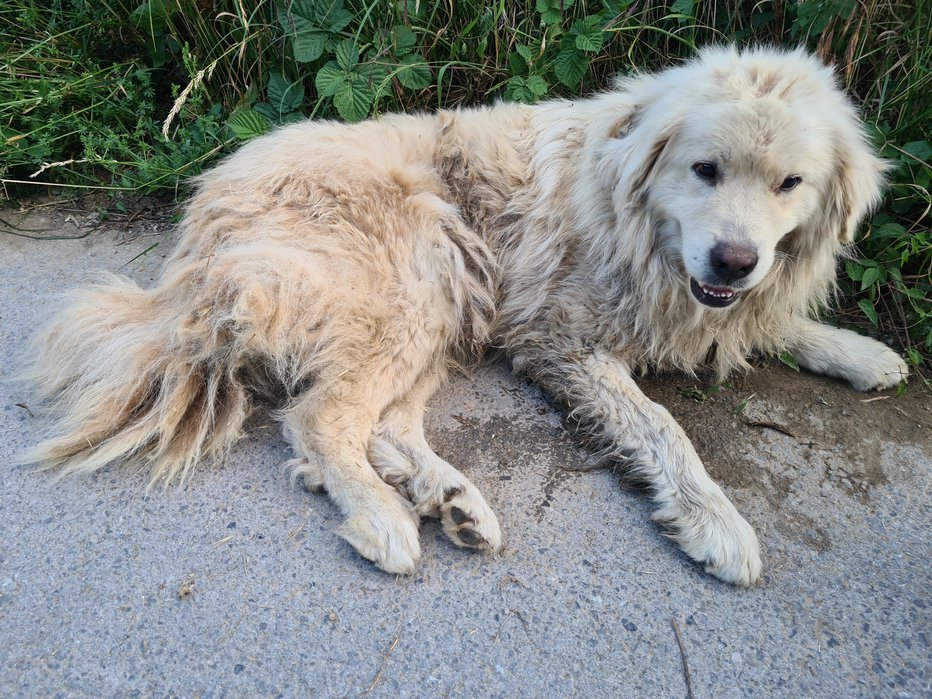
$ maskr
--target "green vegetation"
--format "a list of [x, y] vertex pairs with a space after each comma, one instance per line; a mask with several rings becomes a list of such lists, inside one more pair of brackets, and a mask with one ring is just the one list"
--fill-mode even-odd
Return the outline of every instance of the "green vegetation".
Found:
[[314, 116], [355, 121], [386, 111], [445, 108], [500, 99], [533, 102], [552, 96], [588, 93], [609, 84], [615, 74], [672, 64], [708, 42], [803, 44], [836, 64], [844, 84], [859, 103], [881, 153], [894, 164], [888, 198], [862, 234], [856, 257], [845, 264], [842, 322], [872, 326], [875, 333], [897, 337], [912, 362], [920, 367], [932, 354], [932, 237], [928, 227], [932, 182], [932, 2], [928, 0], [815, 0], [715, 2], [684, 0], [669, 2], [550, 0], [428, 2], [424, 0], [154, 0], [7, 0], [0, 8], [0, 194], [9, 200], [34, 190], [36, 185], [140, 192], [176, 188], [218, 154], [279, 124]]

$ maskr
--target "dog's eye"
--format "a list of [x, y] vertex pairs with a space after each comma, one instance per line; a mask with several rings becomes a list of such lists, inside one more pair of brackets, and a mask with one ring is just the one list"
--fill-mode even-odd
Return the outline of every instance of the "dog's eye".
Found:
[[712, 183], [718, 178], [718, 171], [716, 166], [713, 162], [700, 161], [692, 165], [693, 172], [702, 179]]
[[780, 190], [785, 192], [790, 191], [796, 187], [802, 180], [800, 176], [792, 176], [787, 178], [780, 184]]

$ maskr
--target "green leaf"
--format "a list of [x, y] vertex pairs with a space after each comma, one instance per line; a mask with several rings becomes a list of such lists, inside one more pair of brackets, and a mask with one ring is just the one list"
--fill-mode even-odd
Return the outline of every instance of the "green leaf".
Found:
[[304, 88], [300, 81], [290, 83], [285, 77], [278, 73], [271, 73], [267, 87], [267, 91], [269, 102], [281, 114], [293, 111], [302, 104], [304, 96]]
[[305, 18], [320, 27], [328, 27], [333, 32], [339, 31], [349, 24], [353, 17], [352, 13], [345, 10], [343, 0], [293, 0], [283, 4], [287, 4], [293, 16]]
[[676, 0], [670, 7], [670, 11], [672, 14], [683, 15], [687, 17], [694, 17], [694, 10], [695, 0]]
[[791, 36], [796, 37], [801, 31], [805, 31], [805, 36], [820, 36], [830, 21], [834, 18], [848, 18], [856, 5], [856, 0], [821, 0], [817, 1], [799, 2], [797, 6], [797, 16], [791, 28]]
[[287, 124], [300, 122], [306, 120], [306, 116], [299, 111], [294, 111], [281, 116], [281, 124]]
[[268, 119], [259, 113], [253, 110], [236, 111], [226, 122], [226, 126], [233, 134], [237, 138], [241, 140], [248, 140], [264, 134], [269, 131], [270, 125]]
[[376, 99], [381, 97], [391, 92], [391, 81], [392, 73], [390, 67], [383, 60], [376, 58], [375, 52], [371, 52], [369, 60], [363, 65], [358, 66], [354, 72], [366, 80]]
[[295, 0], [289, 4], [289, 11], [281, 10], [278, 14], [279, 22], [287, 36], [291, 37], [294, 56], [295, 60], [303, 63], [315, 61], [322, 56], [326, 48], [326, 44], [332, 35], [342, 30], [352, 21], [352, 13], [344, 9], [342, 0], [331, 0], [327, 2], [318, 2], [314, 0]]
[[350, 71], [359, 63], [359, 52], [353, 39], [347, 39], [337, 44], [334, 52], [338, 65], [345, 71]]
[[784, 351], [779, 354], [778, 357], [781, 362], [795, 371], [799, 372], [799, 366], [794, 356], [788, 351]]
[[545, 79], [540, 76], [532, 76], [525, 78], [518, 76], [514, 76], [508, 80], [506, 86], [505, 95], [506, 99], [530, 104], [536, 102], [540, 96], [545, 95], [549, 86]]
[[51, 157], [53, 152], [49, 144], [41, 142], [29, 145], [27, 139], [22, 139], [21, 142], [17, 142], [19, 148], [21, 148], [33, 158], [34, 162], [38, 163], [46, 160]]
[[326, 32], [318, 30], [308, 30], [296, 34], [293, 39], [292, 44], [294, 58], [297, 62], [304, 63], [315, 61], [323, 55], [328, 37]]
[[526, 86], [536, 98], [541, 97], [547, 93], [549, 86], [546, 80], [537, 74], [526, 79]]
[[424, 0], [398, 0], [396, 3], [397, 10], [401, 14], [420, 19], [424, 17], [427, 7], [429, 3]]
[[357, 122], [363, 119], [368, 115], [373, 99], [373, 93], [363, 78], [355, 75], [352, 80], [342, 85], [333, 97], [334, 105], [342, 118], [350, 122]]
[[864, 268], [862, 267], [856, 262], [852, 260], [848, 260], [845, 264], [846, 272], [849, 278], [856, 282], [862, 279], [864, 272]]
[[554, 64], [554, 72], [559, 81], [566, 86], [572, 88], [577, 86], [588, 70], [589, 65], [589, 61], [586, 55], [577, 50], [574, 45], [568, 48], [564, 48], [557, 54]]
[[919, 160], [928, 163], [932, 162], [932, 144], [928, 141], [915, 141], [904, 144], [901, 148], [904, 151]]
[[870, 238], [898, 238], [904, 236], [906, 233], [906, 229], [900, 224], [893, 222], [888, 222], [872, 228], [870, 232]]
[[281, 118], [280, 112], [267, 103], [261, 102], [253, 105], [253, 110], [262, 115], [272, 123], [278, 123]]
[[534, 102], [534, 93], [528, 88], [526, 80], [523, 77], [515, 76], [506, 81], [505, 98], [512, 101], [527, 103], [529, 104]]
[[557, 24], [561, 22], [563, 17], [563, 11], [568, 9], [573, 5], [575, 0], [536, 0], [536, 10], [541, 16], [541, 21], [545, 24]]
[[528, 63], [532, 63], [533, 54], [532, 50], [528, 45], [519, 44], [515, 47], [518, 54]]
[[315, 87], [319, 96], [324, 97], [334, 96], [343, 86], [347, 82], [345, 73], [340, 68], [336, 61], [328, 61], [318, 72], [315, 78]]
[[599, 15], [586, 16], [585, 18], [574, 23], [571, 31], [576, 34], [575, 43], [576, 48], [582, 51], [591, 52], [596, 52], [601, 49], [604, 39], [603, 24], [603, 20]]
[[516, 52], [509, 52], [507, 59], [507, 73], [511, 76], [525, 76], [528, 72], [528, 63]]
[[875, 309], [871, 301], [867, 299], [863, 299], [857, 303], [859, 307], [875, 326], [878, 324], [878, 317]]
[[332, 10], [326, 17], [322, 18], [332, 33], [339, 32], [349, 25], [353, 18], [353, 14], [347, 10], [341, 7]]
[[164, 29], [175, 10], [174, 4], [165, 0], [152, 0], [139, 5], [129, 16], [130, 22], [138, 28], [143, 30], [151, 37], [155, 31]]
[[393, 48], [395, 55], [400, 57], [411, 52], [417, 43], [417, 38], [415, 34], [411, 29], [404, 25], [395, 25], [391, 31], [391, 39]]
[[874, 285], [881, 277], [881, 270], [876, 267], [870, 267], [865, 269], [861, 280], [861, 291], [864, 291]]
[[396, 75], [400, 83], [405, 87], [412, 90], [419, 90], [425, 88], [431, 83], [432, 77], [431, 70], [420, 55], [413, 54], [404, 57], [400, 62]]

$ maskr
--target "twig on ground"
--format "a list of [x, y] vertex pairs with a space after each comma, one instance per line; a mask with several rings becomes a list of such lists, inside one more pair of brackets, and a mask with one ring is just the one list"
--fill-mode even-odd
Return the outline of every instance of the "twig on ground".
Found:
[[99, 227], [99, 222], [91, 227], [86, 232], [73, 236], [44, 236], [30, 235], [30, 233], [43, 232], [53, 230], [50, 228], [24, 228], [16, 225], [5, 219], [0, 218], [0, 232], [18, 237], [26, 238], [34, 240], [78, 240], [88, 236]]
[[680, 651], [685, 679], [687, 687], [687, 695], [688, 699], [695, 699], [690, 670], [688, 664], [685, 648], [682, 639], [679, 627], [675, 618], [671, 616], [671, 622]]
[[25, 410], [30, 417], [34, 418], [35, 416], [28, 405], [22, 402], [14, 403], [14, 406]]
[[795, 439], [799, 439], [799, 437], [785, 426], [776, 423], [765, 421], [746, 421], [747, 426], [773, 430]]
[[522, 580], [510, 574], [507, 574], [501, 578], [499, 582], [499, 589], [503, 588], [509, 584], [516, 584], [525, 589], [530, 589], [529, 585]]
[[380, 680], [384, 669], [391, 654], [399, 641], [399, 636], [396, 630], [395, 635], [389, 647], [384, 655], [378, 671], [367, 689], [363, 694], [363, 696], [368, 696], [376, 686]]

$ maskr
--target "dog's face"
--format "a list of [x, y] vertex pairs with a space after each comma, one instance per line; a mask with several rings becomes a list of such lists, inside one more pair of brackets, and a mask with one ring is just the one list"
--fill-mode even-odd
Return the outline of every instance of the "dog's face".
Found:
[[868, 146], [854, 109], [836, 86], [830, 70], [802, 52], [779, 54], [751, 51], [739, 55], [732, 49], [709, 49], [691, 64], [665, 72], [652, 81], [629, 83], [630, 93], [643, 99], [625, 116], [606, 152], [603, 172], [611, 178], [617, 210], [648, 209], [661, 244], [656, 246], [683, 275], [683, 286], [700, 305], [713, 308], [727, 308], [770, 274], [778, 254], [805, 255], [820, 241], [835, 247], [851, 241], [858, 222], [878, 200], [884, 167]]
[[656, 215], [664, 221], [664, 229], [688, 276], [691, 294], [701, 304], [717, 309], [736, 303], [741, 293], [761, 282], [772, 268], [780, 241], [819, 213], [822, 207], [826, 165], [834, 159], [829, 142], [812, 137], [812, 129], [778, 99], [760, 99], [752, 102], [706, 107], [682, 123], [667, 145], [647, 197]]

